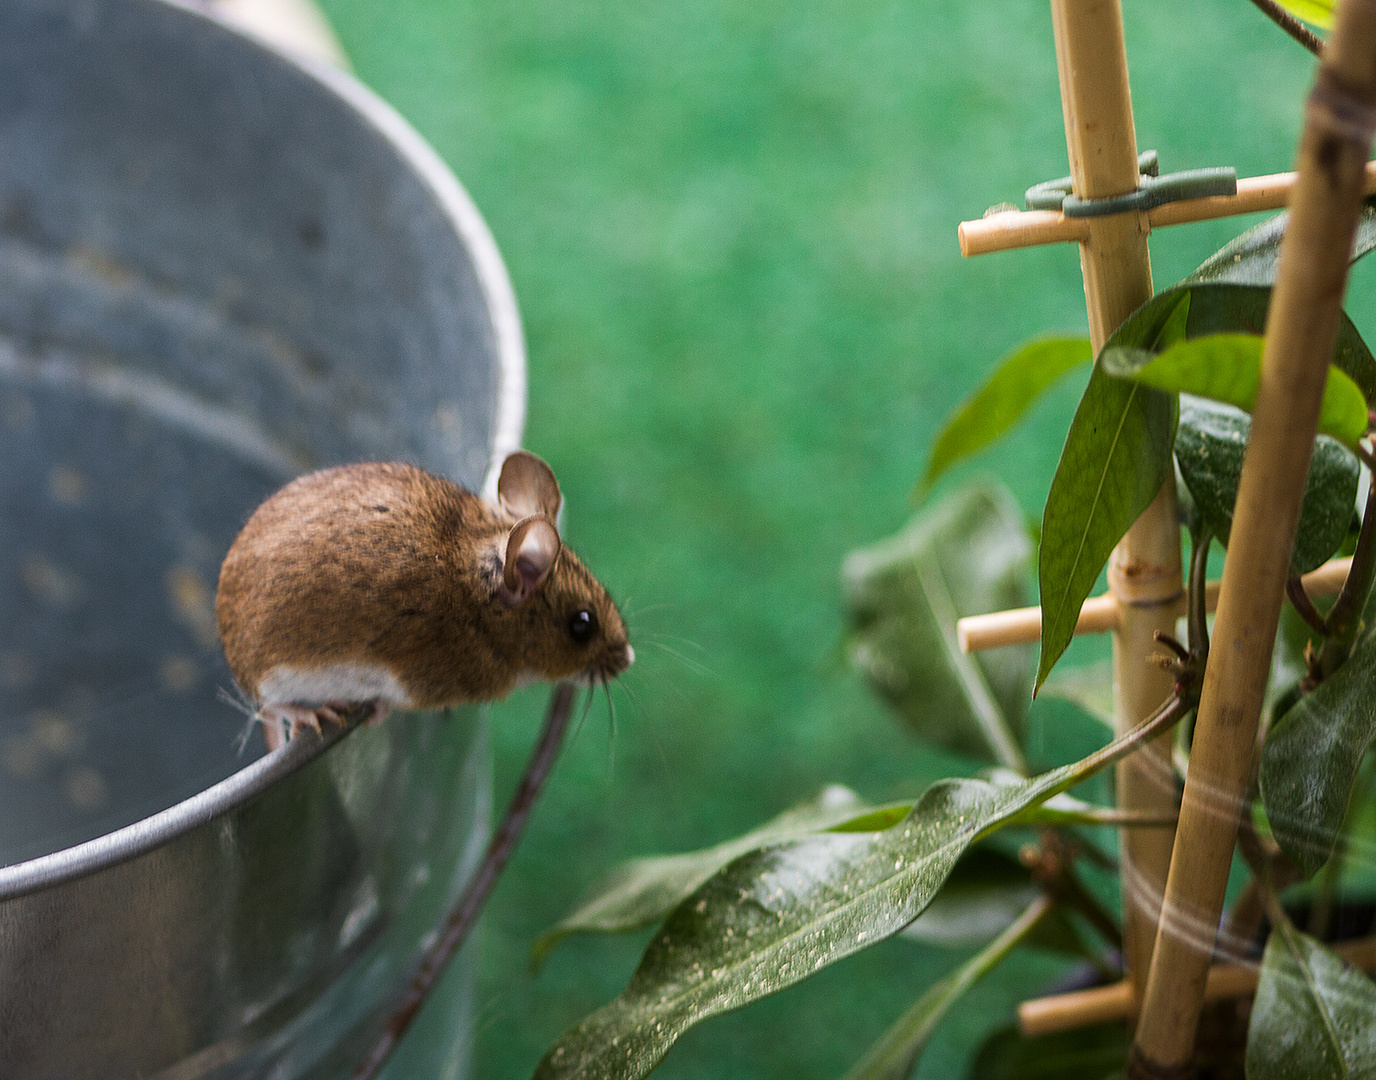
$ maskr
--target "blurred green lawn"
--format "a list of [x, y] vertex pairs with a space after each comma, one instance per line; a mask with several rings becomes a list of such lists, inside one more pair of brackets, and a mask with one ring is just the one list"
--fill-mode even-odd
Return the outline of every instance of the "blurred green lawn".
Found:
[[[530, 346], [530, 408], [525, 444], [552, 462], [567, 496], [567, 538], [625, 605], [639, 659], [616, 699], [613, 737], [600, 701], [561, 763], [482, 925], [476, 1076], [525, 1078], [556, 1035], [625, 985], [645, 939], [584, 939], [561, 946], [538, 977], [525, 969], [526, 948], [608, 866], [625, 857], [705, 846], [744, 830], [833, 780], [877, 801], [915, 794], [934, 778], [973, 766], [929, 752], [898, 728], [839, 661], [839, 563], [847, 550], [900, 528], [937, 425], [1001, 354], [1033, 334], [1085, 330], [1077, 252], [1064, 246], [961, 261], [955, 224], [1067, 170], [1048, 7], [1043, 1], [952, 4], [842, 0], [577, 3], [323, 0], [359, 75], [399, 108], [450, 163], [489, 221], [515, 282]], [[1128, 0], [1127, 27], [1140, 146], [1159, 149], [1164, 171], [1232, 163], [1243, 176], [1289, 168], [1312, 61], [1244, 1]], [[960, 957], [895, 941], [866, 952], [781, 995], [691, 1032], [660, 1066], [662, 1077], [838, 1077], [916, 995]], [[1082, 381], [1055, 391], [1017, 435], [946, 482], [989, 473], [1009, 484], [1029, 515], [1038, 515]], [[949, 1019], [923, 1060], [920, 1077], [957, 1077], [978, 1038], [1059, 968], [1033, 956], [1004, 967]], [[537, 689], [494, 708], [499, 804], [523, 765], [545, 699]], [[1170, 284], [1250, 221], [1186, 226], [1155, 237], [1156, 283]]]

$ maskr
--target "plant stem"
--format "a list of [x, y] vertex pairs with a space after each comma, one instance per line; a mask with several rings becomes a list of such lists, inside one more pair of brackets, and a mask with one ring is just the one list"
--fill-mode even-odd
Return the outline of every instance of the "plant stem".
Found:
[[1296, 576], [1290, 578], [1286, 584], [1287, 596], [1296, 611], [1309, 627], [1321, 635], [1326, 634], [1326, 625], [1324, 617], [1320, 614], [1304, 587], [1300, 578]]
[[1209, 645], [1207, 621], [1207, 577], [1208, 557], [1212, 539], [1212, 532], [1207, 525], [1201, 524], [1197, 532], [1192, 535], [1192, 544], [1189, 576], [1188, 615], [1187, 619], [1189, 648], [1199, 666], [1201, 676], [1207, 660]]
[[369, 1080], [376, 1076], [416, 1016], [448, 962], [467, 937], [519, 839], [541, 787], [556, 760], [571, 711], [575, 689], [572, 683], [562, 682], [553, 687], [543, 729], [503, 821], [490, 842], [482, 862], [449, 915], [439, 938], [423, 955], [401, 1001], [376, 1044], [354, 1072], [354, 1080]]
[[1319, 655], [1318, 669], [1322, 678], [1332, 674], [1349, 656], [1361, 625], [1361, 617], [1376, 576], [1376, 474], [1372, 474], [1360, 532], [1347, 578], [1324, 624], [1325, 640]]
[[1322, 55], [1323, 41], [1311, 31], [1300, 21], [1286, 11], [1274, 0], [1252, 0], [1253, 4], [1297, 42], [1317, 57]]

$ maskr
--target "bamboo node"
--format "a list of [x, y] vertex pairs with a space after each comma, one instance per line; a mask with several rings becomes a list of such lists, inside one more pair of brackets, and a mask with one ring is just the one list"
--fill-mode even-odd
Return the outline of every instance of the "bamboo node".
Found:
[[1119, 603], [1140, 607], [1151, 607], [1169, 604], [1180, 604], [1185, 594], [1182, 583], [1180, 563], [1168, 567], [1133, 558], [1125, 552], [1122, 544], [1115, 551], [1107, 570], [1108, 588]]
[[1360, 149], [1364, 157], [1376, 134], [1376, 102], [1364, 99], [1355, 88], [1349, 85], [1325, 65], [1321, 67], [1307, 103], [1307, 123]]

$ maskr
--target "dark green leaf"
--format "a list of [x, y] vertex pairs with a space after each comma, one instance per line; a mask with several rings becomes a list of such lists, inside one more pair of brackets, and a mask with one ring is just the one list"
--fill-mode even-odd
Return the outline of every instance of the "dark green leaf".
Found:
[[[1038, 569], [1042, 612], [1041, 650], [1036, 683], [1038, 688], [1071, 641], [1081, 608], [1118, 540], [1153, 500], [1170, 473], [1177, 412], [1177, 396], [1107, 376], [1097, 364], [1070, 428], [1044, 510]], [[1110, 343], [1137, 344], [1114, 335]], [[1156, 340], [1157, 326], [1142, 340]]]
[[1003, 359], [989, 379], [951, 415], [934, 443], [929, 464], [920, 487], [926, 491], [952, 463], [977, 452], [1004, 434], [1045, 391], [1072, 368], [1089, 362], [1093, 357], [1090, 341], [1080, 338], [1052, 338], [1027, 343]]
[[1122, 1023], [1114, 1023], [1028, 1038], [1023, 1037], [1014, 1026], [1001, 1029], [988, 1038], [977, 1053], [966, 1080], [1103, 1080], [1121, 1073], [1131, 1044], [1131, 1035]]
[[1038, 898], [1009, 925], [997, 938], [959, 968], [932, 986], [909, 1008], [846, 1076], [846, 1080], [907, 1080], [933, 1032], [955, 1002], [1027, 937], [1052, 909], [1050, 900]]
[[792, 808], [745, 835], [704, 850], [674, 855], [634, 859], [613, 868], [592, 890], [580, 906], [536, 940], [531, 949], [532, 964], [539, 964], [546, 953], [568, 934], [593, 932], [612, 933], [634, 930], [659, 921], [706, 880], [737, 856], [777, 841], [826, 830], [858, 818], [869, 809], [853, 792], [840, 785], [830, 785], [810, 800]]
[[[1286, 212], [1264, 221], [1236, 238], [1212, 256], [1180, 284], [1187, 285], [1203, 282], [1223, 282], [1235, 284], [1270, 286], [1275, 283], [1280, 245], [1290, 216]], [[1351, 258], [1354, 262], [1376, 249], [1376, 208], [1370, 200], [1363, 204], [1354, 239]]]
[[[1180, 471], [1201, 516], [1225, 547], [1228, 541], [1238, 482], [1251, 421], [1248, 416], [1235, 408], [1185, 396], [1182, 400], [1175, 452]], [[1359, 461], [1336, 440], [1322, 435], [1315, 440], [1291, 563], [1291, 574], [1303, 574], [1325, 562], [1342, 545], [1353, 515], [1359, 477]]]
[[[1177, 404], [1175, 396], [1143, 387], [1128, 388], [1106, 374], [1098, 361], [1073, 419], [1044, 510], [1038, 566], [1042, 613], [1041, 650], [1035, 686], [1039, 689], [1072, 638], [1080, 609], [1117, 541], [1155, 496], [1169, 474]], [[1141, 348], [1153, 351], [1177, 340], [1187, 325], [1193, 297], [1187, 289], [1154, 298], [1126, 320], [1107, 341], [1105, 348]]]
[[1025, 770], [1016, 737], [1023, 727], [1029, 697], [1031, 658], [1029, 646], [992, 650], [973, 657], [961, 652], [955, 638], [956, 617], [1026, 605], [1024, 582], [1031, 549], [1017, 505], [1005, 489], [982, 486], [967, 487], [916, 515], [900, 535], [848, 555], [842, 572], [849, 619], [847, 650], [852, 663], [874, 690], [922, 736], [940, 745]]
[[1249, 1026], [1245, 1068], [1248, 1080], [1350, 1080], [1376, 1077], [1376, 983], [1286, 922], [1274, 928], [1266, 947]]
[[618, 998], [568, 1031], [544, 1057], [535, 1076], [549, 1080], [558, 1077], [634, 1080], [647, 1074], [687, 1028], [709, 1017], [739, 1007], [798, 982], [826, 966], [898, 932], [925, 910], [966, 848], [1006, 824], [1016, 822], [1024, 811], [1080, 782], [1158, 733], [1156, 729], [1120, 739], [1085, 759], [1016, 785], [996, 786], [979, 780], [946, 780], [931, 786], [903, 823], [879, 833], [826, 833], [773, 845], [743, 855], [722, 869], [679, 905], [651, 941], [629, 985]]
[[[1126, 378], [1162, 390], [1195, 395], [1234, 406], [1249, 412], [1254, 408], [1260, 378], [1263, 338], [1250, 334], [1213, 334], [1177, 343], [1156, 356], [1146, 350], [1117, 347], [1105, 349], [1101, 362], [1104, 370], [1115, 377]], [[1368, 423], [1367, 403], [1356, 384], [1343, 372], [1330, 365], [1320, 412], [1318, 431], [1332, 436], [1353, 447], [1365, 432]]]
[[1376, 637], [1369, 637], [1359, 643], [1345, 664], [1296, 704], [1272, 727], [1262, 748], [1260, 774], [1262, 800], [1275, 837], [1284, 851], [1307, 873], [1313, 873], [1328, 860], [1344, 818], [1357, 769], [1376, 731], [1376, 693], [1372, 693], [1376, 670]]

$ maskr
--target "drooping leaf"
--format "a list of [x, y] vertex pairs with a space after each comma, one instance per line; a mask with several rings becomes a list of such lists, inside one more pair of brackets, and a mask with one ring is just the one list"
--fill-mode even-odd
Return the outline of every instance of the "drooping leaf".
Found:
[[1277, 0], [1280, 6], [1296, 17], [1326, 30], [1332, 28], [1335, 8], [1334, 0]]
[[744, 835], [703, 850], [679, 854], [634, 859], [618, 865], [596, 884], [578, 907], [535, 941], [531, 948], [531, 962], [537, 966], [550, 949], [571, 933], [615, 933], [635, 930], [657, 922], [721, 868], [741, 854], [784, 839], [825, 831], [835, 826], [868, 815], [870, 809], [853, 791], [840, 785], [829, 785], [813, 798], [790, 809]]
[[961, 652], [955, 637], [956, 617], [1026, 605], [1024, 581], [1031, 548], [1017, 504], [1003, 487], [977, 486], [963, 489], [916, 515], [900, 535], [848, 555], [842, 573], [849, 623], [846, 648], [851, 662], [873, 688], [919, 735], [948, 748], [1023, 769], [1018, 737], [1024, 724], [1030, 689], [1031, 651], [1027, 646], [993, 650], [972, 657]]
[[964, 964], [929, 988], [895, 1023], [846, 1076], [846, 1080], [907, 1080], [933, 1032], [950, 1009], [969, 989], [1019, 945], [1053, 909], [1049, 899], [1037, 899], [982, 950]]
[[1376, 637], [1367, 637], [1356, 646], [1346, 663], [1285, 713], [1270, 731], [1262, 748], [1260, 770], [1261, 798], [1276, 839], [1286, 854], [1309, 875], [1321, 867], [1329, 858], [1344, 817], [1359, 764], [1376, 731], [1376, 693], [1372, 693], [1376, 672]]
[[[1038, 569], [1042, 614], [1041, 647], [1036, 683], [1039, 688], [1072, 639], [1081, 608], [1117, 542], [1158, 493], [1171, 471], [1171, 452], [1178, 408], [1176, 396], [1108, 376], [1097, 364], [1070, 428], [1044, 510]], [[1139, 340], [1155, 340], [1157, 328]]]
[[[1276, 278], [1280, 246], [1289, 218], [1288, 211], [1270, 218], [1237, 237], [1218, 251], [1180, 284], [1187, 285], [1204, 282], [1221, 282], [1246, 285], [1272, 286]], [[1369, 200], [1363, 203], [1353, 243], [1351, 261], [1355, 262], [1376, 248], [1376, 206]]]
[[1249, 1025], [1245, 1067], [1248, 1080], [1370, 1080], [1376, 1076], [1376, 983], [1285, 921], [1274, 928], [1267, 943]]
[[[1132, 314], [1107, 343], [1105, 347], [1118, 346], [1145, 348], [1155, 352], [1162, 348], [1163, 329], [1187, 292], [1190, 304], [1186, 331], [1189, 339], [1220, 333], [1264, 333], [1271, 290], [1269, 286], [1216, 281], [1192, 284], [1188, 278], [1186, 282], [1159, 293]], [[1351, 378], [1368, 400], [1376, 399], [1376, 360], [1345, 313], [1341, 317], [1332, 363]]]
[[[1239, 479], [1251, 420], [1238, 409], [1187, 396], [1182, 398], [1179, 427], [1174, 451], [1181, 474], [1204, 521], [1226, 547], [1228, 541]], [[1352, 518], [1359, 478], [1359, 461], [1335, 439], [1320, 435], [1314, 445], [1291, 562], [1291, 574], [1307, 573], [1327, 560], [1342, 545]]]
[[1008, 431], [1034, 402], [1067, 372], [1093, 358], [1090, 342], [1082, 338], [1050, 338], [1029, 342], [1004, 358], [987, 381], [950, 416], [933, 445], [930, 461], [919, 488], [927, 491], [943, 472], [958, 460], [976, 453]]
[[646, 1075], [687, 1028], [709, 1017], [739, 1007], [798, 982], [834, 962], [898, 932], [926, 909], [962, 853], [975, 841], [1012, 822], [1032, 806], [1078, 783], [1160, 732], [1159, 728], [1138, 730], [1083, 760], [1014, 785], [1000, 786], [966, 778], [933, 784], [901, 824], [879, 833], [832, 832], [779, 843], [743, 855], [723, 868], [676, 908], [652, 940], [624, 993], [570, 1030], [548, 1051], [535, 1074], [540, 1079], [631, 1080]]
[[[1180, 342], [1155, 355], [1146, 350], [1116, 347], [1105, 349], [1101, 362], [1104, 370], [1115, 377], [1125, 378], [1166, 391], [1186, 393], [1231, 405], [1249, 412], [1254, 408], [1259, 384], [1263, 339], [1253, 334], [1213, 334]], [[1368, 427], [1367, 403], [1357, 385], [1344, 372], [1330, 365], [1320, 412], [1318, 432], [1332, 436], [1349, 446], [1355, 446]]]
[[1000, 1029], [988, 1038], [978, 1051], [967, 1075], [967, 1080], [1106, 1080], [1121, 1073], [1132, 1041], [1129, 1030], [1122, 1023], [1112, 1023], [1033, 1037], [1023, 1037], [1015, 1026]]

